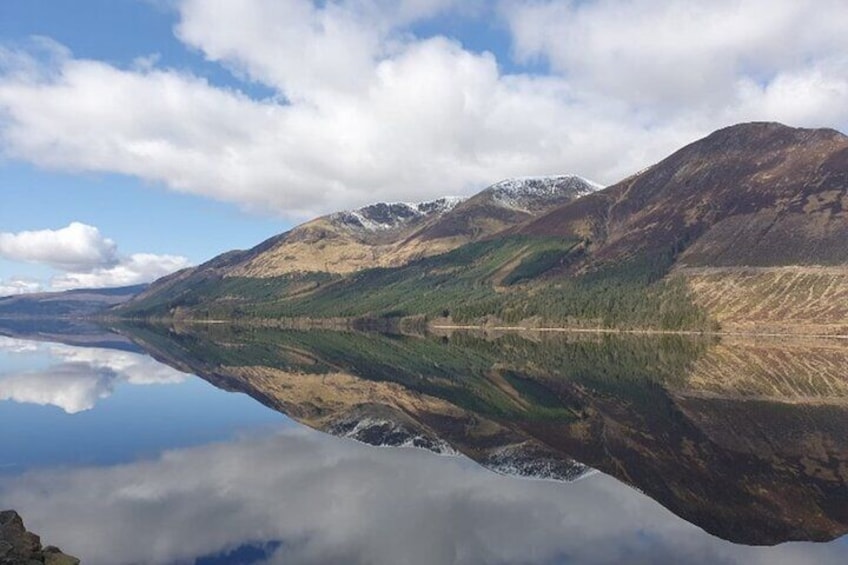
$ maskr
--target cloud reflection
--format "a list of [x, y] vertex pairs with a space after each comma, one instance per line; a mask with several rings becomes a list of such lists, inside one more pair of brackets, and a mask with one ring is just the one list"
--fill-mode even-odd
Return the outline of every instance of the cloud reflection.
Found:
[[110, 467], [34, 472], [0, 483], [0, 496], [6, 505], [17, 508], [35, 531], [91, 564], [189, 562], [196, 556], [222, 554], [249, 543], [282, 542], [268, 563], [305, 564], [350, 563], [394, 564], [563, 563], [694, 563], [843, 564], [846, 550], [843, 542], [822, 545], [797, 543], [770, 548], [740, 547], [718, 539], [678, 518], [647, 497], [600, 473], [573, 484], [500, 477], [458, 457], [434, 457], [419, 450], [375, 448], [301, 429], [164, 453], [158, 459]]
[[0, 352], [12, 354], [32, 353], [38, 350], [38, 344], [31, 341], [12, 338], [4, 336], [0, 336]]
[[180, 383], [189, 376], [157, 362], [148, 356], [136, 353], [98, 348], [79, 348], [61, 344], [41, 343], [0, 337], [0, 351], [11, 354], [37, 355], [48, 358], [50, 364], [47, 368], [6, 373], [0, 373], [0, 400], [12, 400], [17, 402], [56, 406], [70, 414], [92, 409], [98, 400], [109, 397], [118, 385], [124, 383], [139, 385]]

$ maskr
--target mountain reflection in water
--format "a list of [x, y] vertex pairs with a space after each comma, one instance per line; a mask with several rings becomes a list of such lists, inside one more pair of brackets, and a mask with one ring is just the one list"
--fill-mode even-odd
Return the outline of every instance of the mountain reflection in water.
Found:
[[313, 428], [343, 434], [355, 429], [357, 438], [379, 444], [386, 433], [354, 424], [369, 420], [385, 430], [402, 429], [403, 435], [435, 446], [443, 442], [487, 467], [524, 474], [566, 479], [581, 474], [581, 464], [601, 470], [641, 490], [683, 518], [724, 539], [740, 543], [769, 545], [794, 540], [828, 541], [848, 532], [848, 378], [841, 372], [848, 364], [848, 348], [840, 343], [715, 343], [705, 338], [562, 335], [478, 335], [459, 333], [437, 337], [392, 336], [328, 331], [292, 331], [215, 327], [162, 333], [137, 327], [130, 335], [157, 358], [184, 371], [190, 371], [223, 388], [239, 390]]
[[[167, 366], [150, 372], [172, 389], [190, 385], [179, 375], [195, 374], [224, 390], [241, 392], [311, 428], [346, 437], [338, 438], [288, 425], [279, 431], [257, 429], [190, 446], [162, 443], [159, 454], [107, 465], [45, 466], [17, 474], [0, 472], [0, 500], [21, 512], [30, 528], [89, 563], [239, 562], [306, 563], [586, 563], [637, 562], [843, 563], [848, 555], [848, 517], [848, 379], [842, 373], [848, 359], [848, 346], [835, 342], [773, 341], [737, 342], [671, 337], [453, 334], [429, 337], [214, 326], [179, 327], [120, 327], [120, 333]], [[143, 384], [137, 379], [112, 367], [115, 383]], [[0, 384], [27, 382], [20, 372], [5, 376], [0, 366]], [[91, 354], [63, 355], [63, 346], [51, 346], [64, 361], [91, 358]], [[424, 449], [376, 449], [345, 438], [378, 445], [413, 446]], [[139, 356], [121, 366], [142, 367], [150, 358]], [[425, 451], [466, 455], [480, 466], [462, 457], [437, 457]], [[8, 349], [32, 342], [6, 341]], [[540, 481], [499, 475], [552, 479]]]

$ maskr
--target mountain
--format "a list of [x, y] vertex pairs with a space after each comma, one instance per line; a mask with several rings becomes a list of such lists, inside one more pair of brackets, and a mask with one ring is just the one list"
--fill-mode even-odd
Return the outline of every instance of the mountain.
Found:
[[168, 309], [204, 301], [197, 290], [216, 292], [212, 287], [226, 288], [229, 296], [238, 296], [245, 285], [252, 289], [269, 287], [261, 280], [286, 278], [285, 284], [291, 283], [286, 292], [302, 293], [310, 291], [320, 284], [340, 275], [353, 273], [370, 268], [400, 266], [421, 258], [436, 255], [488, 237], [533, 218], [558, 206], [600, 189], [599, 185], [574, 175], [517, 178], [502, 181], [467, 199], [448, 197], [421, 203], [377, 203], [355, 210], [335, 213], [315, 219], [269, 239], [248, 250], [225, 253], [201, 265], [160, 279], [127, 307], [135, 312]]
[[399, 264], [415, 255], [427, 252], [409, 245], [400, 250], [401, 243], [413, 237], [416, 232], [446, 214], [463, 201], [459, 198], [444, 197], [437, 200], [413, 204], [407, 203], [377, 203], [354, 210], [335, 213], [312, 220], [266, 242], [260, 251], [246, 256], [227, 270], [227, 276], [267, 278], [295, 272], [349, 273], [364, 268]]
[[[119, 310], [132, 315], [160, 317], [219, 318], [390, 318], [420, 316], [446, 324], [644, 328], [848, 334], [848, 137], [834, 130], [793, 128], [773, 123], [747, 123], [725, 128], [688, 145], [653, 166], [600, 191], [579, 180], [564, 199], [559, 196], [538, 207], [532, 202], [541, 195], [561, 194], [562, 189], [549, 190], [552, 181], [525, 179], [498, 184], [415, 227], [414, 231], [391, 244], [392, 252], [382, 256], [386, 266], [345, 273], [279, 273], [274, 277], [246, 276], [233, 262], [250, 263], [243, 255], [227, 261], [214, 278], [188, 278], [182, 286], [157, 285]], [[254, 258], [288, 245], [295, 230], [249, 254]]]
[[106, 308], [124, 303], [147, 288], [146, 284], [114, 288], [92, 289], [80, 289], [60, 292], [35, 293], [9, 296], [0, 298], [0, 318], [65, 318], [89, 316], [100, 312]]
[[[600, 190], [602, 186], [577, 176], [563, 175], [544, 177], [524, 177], [504, 180], [491, 186], [460, 204], [450, 213], [438, 218], [402, 243], [402, 247], [406, 247], [413, 241], [422, 242], [415, 247], [435, 247], [444, 251], [494, 235], [574, 200]], [[438, 245], [438, 241], [450, 243]]]

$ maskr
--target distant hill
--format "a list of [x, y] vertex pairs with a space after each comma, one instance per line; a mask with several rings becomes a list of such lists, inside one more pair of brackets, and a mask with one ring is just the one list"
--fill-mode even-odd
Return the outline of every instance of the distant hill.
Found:
[[30, 318], [34, 317], [45, 318], [80, 317], [93, 315], [105, 309], [125, 302], [147, 288], [147, 284], [138, 285], [115, 288], [91, 289], [82, 289], [60, 292], [38, 293], [25, 294], [5, 297], [0, 298], [0, 318]]

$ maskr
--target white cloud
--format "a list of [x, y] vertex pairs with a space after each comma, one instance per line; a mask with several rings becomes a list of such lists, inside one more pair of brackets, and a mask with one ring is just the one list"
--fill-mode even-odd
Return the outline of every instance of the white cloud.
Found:
[[58, 269], [65, 270], [88, 271], [96, 268], [113, 266], [117, 262], [116, 245], [112, 240], [103, 237], [96, 227], [77, 222], [73, 222], [66, 227], [56, 230], [23, 231], [18, 233], [0, 233], [0, 257], [11, 260], [46, 264]]
[[55, 276], [51, 280], [51, 288], [58, 290], [65, 290], [77, 288], [97, 288], [126, 286], [149, 282], [176, 271], [192, 265], [185, 257], [170, 255], [144, 254], [134, 254], [120, 260], [118, 264], [111, 267], [95, 269], [89, 272], [70, 272]]
[[271, 101], [255, 101], [178, 72], [121, 70], [95, 61], [66, 59], [45, 80], [42, 75], [0, 84], [0, 103], [11, 117], [4, 132], [7, 153], [48, 167], [119, 172], [163, 182], [174, 189], [300, 217], [381, 199], [417, 199], [475, 188], [507, 175], [578, 170], [595, 177], [600, 172], [595, 147], [571, 154], [568, 149], [584, 135], [592, 117], [572, 110], [565, 102], [569, 94], [564, 84], [546, 79], [501, 76], [493, 56], [472, 54], [444, 38], [407, 44], [391, 58], [375, 62], [366, 76], [368, 84], [351, 92], [334, 89], [316, 90], [314, 99], [287, 104]]
[[97, 400], [110, 396], [113, 390], [112, 377], [107, 373], [96, 373], [85, 365], [55, 365], [42, 372], [29, 372], [0, 378], [0, 400], [12, 400], [19, 403], [56, 406], [70, 414], [81, 412], [93, 408]]
[[[53, 230], [24, 231], [17, 233], [0, 233], [0, 257], [11, 260], [45, 264], [64, 272], [51, 278], [50, 290], [65, 290], [77, 288], [96, 288], [125, 286], [149, 282], [191, 265], [186, 257], [163, 254], [139, 253], [126, 256], [119, 255], [116, 242], [102, 236], [96, 227], [77, 222], [73, 222], [64, 228]], [[45, 285], [39, 282], [20, 279], [11, 279], [7, 281], [0, 280], [0, 296], [15, 295], [43, 290]]]
[[[503, 9], [513, 34], [515, 53], [520, 60], [542, 59], [549, 62], [554, 72], [566, 77], [576, 88], [615, 98], [630, 106], [633, 112], [647, 112], [661, 120], [663, 114], [698, 116], [708, 111], [718, 112], [718, 119], [778, 119], [806, 125], [845, 126], [848, 115], [845, 110], [848, 63], [848, 4], [840, 0], [722, 0], [700, 3], [665, 2], [657, 0], [610, 0], [590, 2], [550, 0], [503, 2]], [[762, 91], [770, 91], [766, 108], [746, 103], [750, 84], [760, 85]], [[784, 88], [786, 83], [804, 83], [800, 90], [815, 97], [805, 112], [796, 112], [798, 90]], [[814, 110], [824, 94], [828, 105]], [[836, 97], [826, 95], [833, 87], [842, 92]]]
[[185, 0], [178, 3], [177, 36], [188, 46], [246, 79], [272, 87], [277, 96], [260, 101], [184, 72], [160, 67], [152, 60], [125, 70], [99, 61], [76, 59], [63, 48], [46, 43], [47, 55], [8, 50], [0, 54], [0, 137], [6, 155], [56, 169], [120, 172], [159, 182], [170, 188], [298, 218], [382, 199], [412, 200], [476, 190], [499, 178], [513, 175], [573, 172], [610, 183], [659, 159], [683, 144], [729, 123], [757, 119], [785, 121], [794, 125], [844, 127], [848, 124], [848, 5], [838, 0], [823, 3], [755, 0], [725, 1], [698, 4], [637, 0], [507, 2], [501, 12], [514, 38], [517, 59], [549, 61], [552, 75], [507, 73], [492, 53], [472, 53], [457, 42], [441, 37], [419, 39], [410, 34], [410, 24], [465, 6], [457, 2], [354, 0], [335, 2], [248, 0], [241, 2]]
[[[357, 0], [323, 3], [320, 7], [310, 0], [251, 0], [235, 3], [224, 0], [184, 0], [179, 7], [181, 19], [176, 31], [178, 37], [187, 44], [200, 49], [211, 60], [220, 62], [253, 79], [275, 88], [293, 102], [332, 104], [338, 94], [357, 96], [372, 83], [375, 63], [403, 51], [403, 40], [394, 33], [398, 28], [413, 21], [433, 16], [459, 2], [455, 0]], [[221, 28], [221, 22], [232, 22], [236, 24]]]
[[100, 348], [78, 347], [61, 344], [51, 343], [46, 348], [52, 356], [60, 359], [67, 363], [83, 364], [95, 370], [107, 370], [119, 376], [121, 381], [136, 385], [159, 384], [172, 384], [184, 382], [188, 375], [155, 360], [150, 356], [133, 352]]

